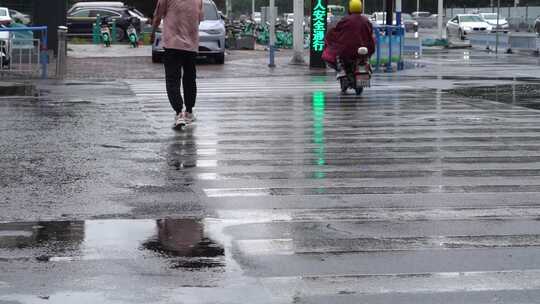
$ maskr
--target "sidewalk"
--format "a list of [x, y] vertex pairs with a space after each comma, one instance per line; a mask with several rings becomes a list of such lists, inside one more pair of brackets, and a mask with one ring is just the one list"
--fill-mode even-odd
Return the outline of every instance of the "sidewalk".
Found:
[[148, 57], [151, 53], [152, 47], [148, 45], [145, 45], [137, 48], [133, 48], [126, 44], [115, 44], [108, 48], [103, 46], [102, 44], [94, 45], [96, 44], [69, 44], [68, 51], [68, 57], [73, 58], [109, 58], [132, 57]]
[[[119, 45], [100, 52], [100, 46], [77, 46], [69, 54], [67, 79], [149, 79], [164, 78], [163, 64], [154, 64], [151, 60], [151, 50], [148, 46], [137, 50], [127, 48], [128, 46]], [[317, 75], [326, 74], [325, 70], [310, 70], [307, 66], [289, 65], [292, 55], [292, 50], [279, 50], [275, 56], [276, 68], [268, 68], [269, 57], [267, 52], [258, 50], [251, 51], [227, 50], [226, 55], [226, 61], [224, 65], [218, 65], [207, 59], [200, 59], [198, 63], [198, 78], [247, 77], [307, 75], [313, 74]]]

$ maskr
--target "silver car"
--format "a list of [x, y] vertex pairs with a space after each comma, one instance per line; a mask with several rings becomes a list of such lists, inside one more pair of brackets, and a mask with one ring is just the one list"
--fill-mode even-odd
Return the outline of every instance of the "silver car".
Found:
[[27, 25], [31, 23], [31, 19], [29, 15], [21, 13], [21, 12], [11, 9], [9, 9], [9, 13], [14, 21], [14, 22], [22, 24]]
[[[497, 13], [480, 13], [479, 15], [489, 24], [493, 27], [494, 30], [508, 32], [509, 28], [509, 24], [507, 20], [504, 17], [500, 16], [498, 17]], [[498, 25], [497, 27], [497, 23], [498, 21]]]
[[[199, 35], [200, 39], [199, 46], [199, 55], [202, 56], [214, 58], [217, 64], [224, 64], [225, 58], [225, 36], [226, 32], [225, 28], [225, 24], [220, 15], [214, 2], [210, 0], [203, 0], [204, 20], [199, 25]], [[156, 38], [152, 47], [152, 60], [154, 63], [161, 62], [164, 52], [162, 45], [161, 33], [157, 33]]]

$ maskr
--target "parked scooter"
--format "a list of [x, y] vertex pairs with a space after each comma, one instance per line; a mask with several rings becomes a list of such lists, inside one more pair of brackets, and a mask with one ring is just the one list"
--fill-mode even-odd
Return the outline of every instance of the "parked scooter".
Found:
[[128, 41], [129, 39], [130, 44], [133, 48], [137, 48], [139, 45], [139, 39], [136, 26], [140, 26], [140, 19], [133, 17], [130, 19], [130, 23], [127, 29]]
[[[10, 65], [10, 61], [8, 49], [8, 44], [11, 40], [11, 36], [10, 32], [2, 31], [4, 32], [0, 32], [0, 68], [8, 67]], [[6, 26], [0, 23], [0, 27], [5, 28]]]
[[338, 58], [337, 62], [338, 66], [338, 80], [340, 83], [342, 93], [346, 93], [349, 88], [355, 90], [356, 95], [361, 95], [364, 89], [371, 86], [371, 81], [372, 69], [367, 55], [369, 50], [365, 47], [362, 47], [358, 49], [359, 58], [352, 62], [345, 62]]
[[7, 45], [6, 41], [4, 41], [0, 40], [0, 69], [2, 68], [9, 67], [10, 63], [10, 59], [7, 52]]
[[108, 18], [102, 18], [100, 27], [101, 39], [105, 47], [110, 47], [112, 42], [111, 31]]

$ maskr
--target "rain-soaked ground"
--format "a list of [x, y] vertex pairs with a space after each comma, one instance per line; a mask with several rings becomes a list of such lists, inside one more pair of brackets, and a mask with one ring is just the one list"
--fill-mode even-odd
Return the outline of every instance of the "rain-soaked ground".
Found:
[[104, 220], [70, 221], [12, 222], [0, 224], [0, 248], [11, 254], [9, 258], [31, 262], [86, 261], [97, 260], [105, 258], [122, 258], [129, 257], [147, 259], [155, 258], [161, 260], [171, 268], [198, 269], [224, 267], [224, 249], [205, 236], [203, 224], [199, 221], [194, 219], [161, 219], [159, 220]]
[[294, 75], [280, 76], [248, 77], [253, 61], [230, 68], [234, 76], [213, 78], [217, 68], [201, 65], [196, 124], [179, 133], [171, 128], [172, 119], [162, 79], [71, 80], [64, 85], [41, 85], [41, 97], [0, 98], [0, 303], [497, 303], [537, 303], [540, 296], [540, 131], [537, 107], [528, 106], [538, 101], [538, 58], [500, 56], [460, 50], [431, 55], [415, 63], [425, 67], [394, 74], [376, 74], [371, 88], [361, 97], [340, 94], [333, 76]]
[[30, 83], [20, 82], [10, 82], [4, 81], [0, 83], [0, 97], [11, 96], [33, 96], [37, 93], [34, 85]]
[[491, 86], [477, 87], [469, 87], [456, 89], [450, 92], [466, 97], [482, 99], [505, 103], [517, 106], [527, 107], [531, 109], [540, 110], [540, 84], [538, 80], [534, 80], [530, 83], [514, 84], [507, 84]]

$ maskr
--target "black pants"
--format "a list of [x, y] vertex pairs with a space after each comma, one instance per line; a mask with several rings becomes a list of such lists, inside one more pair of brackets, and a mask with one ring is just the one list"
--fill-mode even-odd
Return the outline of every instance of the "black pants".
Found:
[[[168, 97], [172, 107], [178, 113], [182, 112], [183, 106], [185, 101], [185, 111], [191, 113], [195, 104], [197, 91], [196, 82], [196, 71], [195, 62], [197, 54], [198, 53], [181, 50], [171, 49], [165, 49], [164, 60], [166, 79], [166, 88]], [[180, 85], [182, 81], [182, 85], [184, 94], [184, 98], [182, 98]]]

